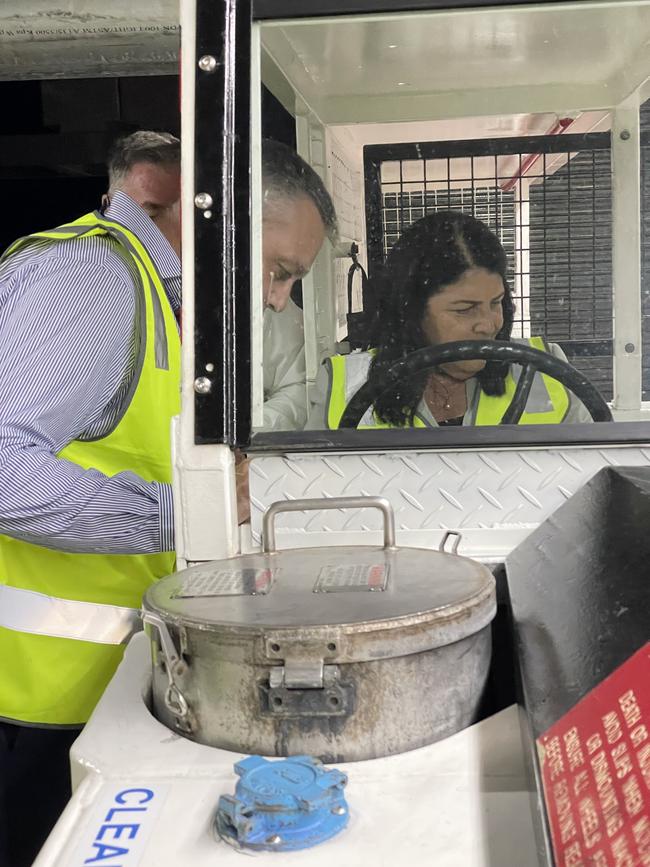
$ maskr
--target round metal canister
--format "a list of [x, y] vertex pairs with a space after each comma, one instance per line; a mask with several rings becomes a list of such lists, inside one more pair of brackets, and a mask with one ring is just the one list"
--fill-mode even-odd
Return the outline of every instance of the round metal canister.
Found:
[[[152, 703], [155, 716], [171, 728], [198, 742], [239, 752], [276, 756], [310, 754], [329, 762], [361, 760], [403, 752], [449, 736], [474, 722], [487, 677], [491, 650], [490, 623], [496, 611], [495, 578], [484, 565], [453, 553], [395, 546], [391, 506], [382, 498], [336, 498], [274, 504], [265, 517], [265, 551], [199, 565], [160, 580], [147, 591], [142, 614], [152, 644]], [[385, 546], [321, 547], [275, 551], [272, 519], [279, 511], [344, 507], [380, 507], [385, 517]]]

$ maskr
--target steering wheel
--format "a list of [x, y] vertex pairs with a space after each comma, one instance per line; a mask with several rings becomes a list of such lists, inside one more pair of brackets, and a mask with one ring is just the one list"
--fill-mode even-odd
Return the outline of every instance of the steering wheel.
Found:
[[395, 387], [402, 380], [426, 370], [455, 362], [473, 360], [496, 361], [519, 365], [523, 367], [514, 395], [499, 424], [517, 424], [523, 413], [535, 375], [538, 371], [554, 378], [572, 392], [584, 405], [595, 422], [614, 421], [611, 412], [602, 395], [586, 377], [570, 364], [547, 353], [518, 343], [492, 340], [478, 341], [467, 340], [447, 343], [416, 350], [394, 364], [382, 377], [381, 382], [369, 380], [352, 397], [345, 410], [339, 424], [340, 428], [356, 428], [368, 408], [385, 392]]

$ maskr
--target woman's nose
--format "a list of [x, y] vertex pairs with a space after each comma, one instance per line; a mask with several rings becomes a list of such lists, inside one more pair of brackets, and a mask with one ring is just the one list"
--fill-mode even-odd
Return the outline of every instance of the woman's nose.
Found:
[[496, 317], [490, 314], [492, 312], [481, 311], [474, 324], [474, 332], [479, 335], [492, 336], [496, 330]]

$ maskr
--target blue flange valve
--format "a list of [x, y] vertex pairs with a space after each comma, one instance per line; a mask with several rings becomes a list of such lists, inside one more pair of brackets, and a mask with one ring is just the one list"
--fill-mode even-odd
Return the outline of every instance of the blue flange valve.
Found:
[[225, 841], [237, 846], [256, 850], [277, 851], [297, 850], [311, 847], [333, 837], [347, 825], [349, 814], [343, 791], [347, 783], [346, 775], [335, 769], [327, 769], [315, 757], [299, 756], [273, 761], [257, 756], [251, 756], [234, 765], [234, 771], [239, 777], [234, 796], [224, 795], [220, 797], [215, 822], [217, 832]]

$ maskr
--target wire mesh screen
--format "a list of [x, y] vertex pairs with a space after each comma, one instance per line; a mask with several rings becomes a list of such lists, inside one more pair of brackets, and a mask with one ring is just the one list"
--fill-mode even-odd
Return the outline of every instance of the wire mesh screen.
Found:
[[[465, 187], [455, 190], [404, 192], [385, 192], [383, 196], [384, 254], [386, 256], [405, 228], [427, 214], [442, 210], [452, 210], [470, 214], [480, 219], [492, 228], [498, 235], [512, 262], [515, 252], [515, 194], [489, 187]], [[389, 181], [385, 186], [391, 186]]]
[[561, 344], [574, 365], [581, 368], [608, 400], [612, 395], [612, 254], [611, 162], [609, 151], [584, 150], [570, 155], [565, 164], [552, 173], [545, 172], [549, 161], [546, 154], [541, 156], [542, 183], [531, 186], [529, 212], [530, 274], [529, 285], [531, 330]]
[[443, 210], [463, 211], [485, 222], [500, 239], [509, 261], [509, 280], [516, 306], [513, 337], [538, 335], [561, 345], [572, 364], [585, 372], [608, 400], [612, 393], [612, 274], [611, 251], [611, 174], [609, 133], [532, 137], [526, 138], [368, 146], [364, 150], [369, 268], [371, 278], [405, 228], [424, 215]]

